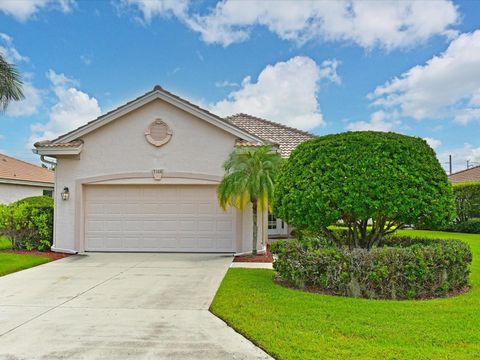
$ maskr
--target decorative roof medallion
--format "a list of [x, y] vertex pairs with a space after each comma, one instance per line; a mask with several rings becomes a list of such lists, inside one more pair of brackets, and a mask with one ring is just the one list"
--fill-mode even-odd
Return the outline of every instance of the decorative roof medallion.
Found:
[[151, 123], [145, 131], [145, 136], [147, 141], [151, 144], [155, 146], [159, 147], [165, 144], [170, 141], [173, 132], [170, 128], [165, 122], [160, 119], [157, 119]]

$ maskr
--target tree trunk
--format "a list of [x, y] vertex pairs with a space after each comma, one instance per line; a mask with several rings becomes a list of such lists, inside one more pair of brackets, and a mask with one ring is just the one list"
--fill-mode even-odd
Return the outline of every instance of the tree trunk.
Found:
[[257, 240], [258, 234], [257, 215], [257, 203], [255, 200], [252, 204], [253, 220], [253, 244], [252, 255], [257, 255]]

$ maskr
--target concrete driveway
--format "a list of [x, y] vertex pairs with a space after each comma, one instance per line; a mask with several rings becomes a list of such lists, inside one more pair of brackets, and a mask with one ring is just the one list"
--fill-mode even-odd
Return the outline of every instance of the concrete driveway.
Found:
[[228, 359], [269, 359], [266, 354], [209, 312], [208, 308], [221, 281], [231, 262], [231, 257], [219, 255], [181, 254], [145, 254], [139, 253], [119, 254], [95, 253], [83, 256], [74, 256], [9, 275], [0, 278], [0, 359]]

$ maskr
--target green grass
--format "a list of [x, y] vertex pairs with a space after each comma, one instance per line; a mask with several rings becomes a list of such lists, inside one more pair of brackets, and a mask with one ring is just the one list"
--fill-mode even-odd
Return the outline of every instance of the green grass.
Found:
[[480, 359], [480, 235], [406, 230], [398, 233], [433, 238], [456, 238], [467, 242], [471, 247], [474, 255], [471, 270], [472, 289], [467, 293], [456, 297], [423, 301], [385, 301], [326, 296], [284, 288], [272, 283], [273, 270], [230, 268], [211, 306], [211, 311], [224, 320], [231, 326], [278, 359], [442, 359]]
[[1, 276], [29, 268], [46, 263], [52, 260], [46, 257], [34, 255], [19, 254], [4, 252], [6, 253], [0, 253], [0, 276]]
[[[51, 261], [49, 258], [41, 256], [34, 255], [18, 254], [6, 252], [0, 252], [0, 276], [1, 276], [32, 267]], [[0, 250], [6, 250], [11, 249], [11, 245], [10, 241], [6, 238], [0, 236]]]

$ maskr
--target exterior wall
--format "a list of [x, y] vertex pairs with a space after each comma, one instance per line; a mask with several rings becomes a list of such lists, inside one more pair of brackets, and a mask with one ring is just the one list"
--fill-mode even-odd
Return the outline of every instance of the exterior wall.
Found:
[[53, 187], [43, 187], [23, 185], [13, 184], [0, 184], [0, 204], [6, 204], [22, 199], [26, 197], [43, 195], [43, 190], [53, 190]]
[[[236, 137], [161, 100], [156, 100], [110, 123], [83, 137], [84, 145], [80, 157], [58, 157], [56, 171], [55, 218], [55, 231], [54, 250], [61, 251], [67, 250], [82, 251], [82, 226], [84, 193], [82, 184], [88, 183], [88, 178], [103, 176], [102, 182], [119, 184], [172, 183], [199, 183], [195, 180], [168, 178], [156, 183], [151, 174], [152, 169], [163, 169], [165, 173], [182, 173], [205, 174], [220, 179], [223, 174], [223, 164], [235, 145]], [[173, 136], [168, 143], [158, 148], [147, 142], [144, 136], [144, 131], [156, 118], [160, 118], [172, 128]], [[110, 175], [126, 173], [146, 174], [131, 178], [113, 177], [109, 180]], [[70, 200], [64, 201], [60, 198], [63, 187], [68, 187], [70, 192]], [[248, 240], [242, 238], [239, 245]]]

